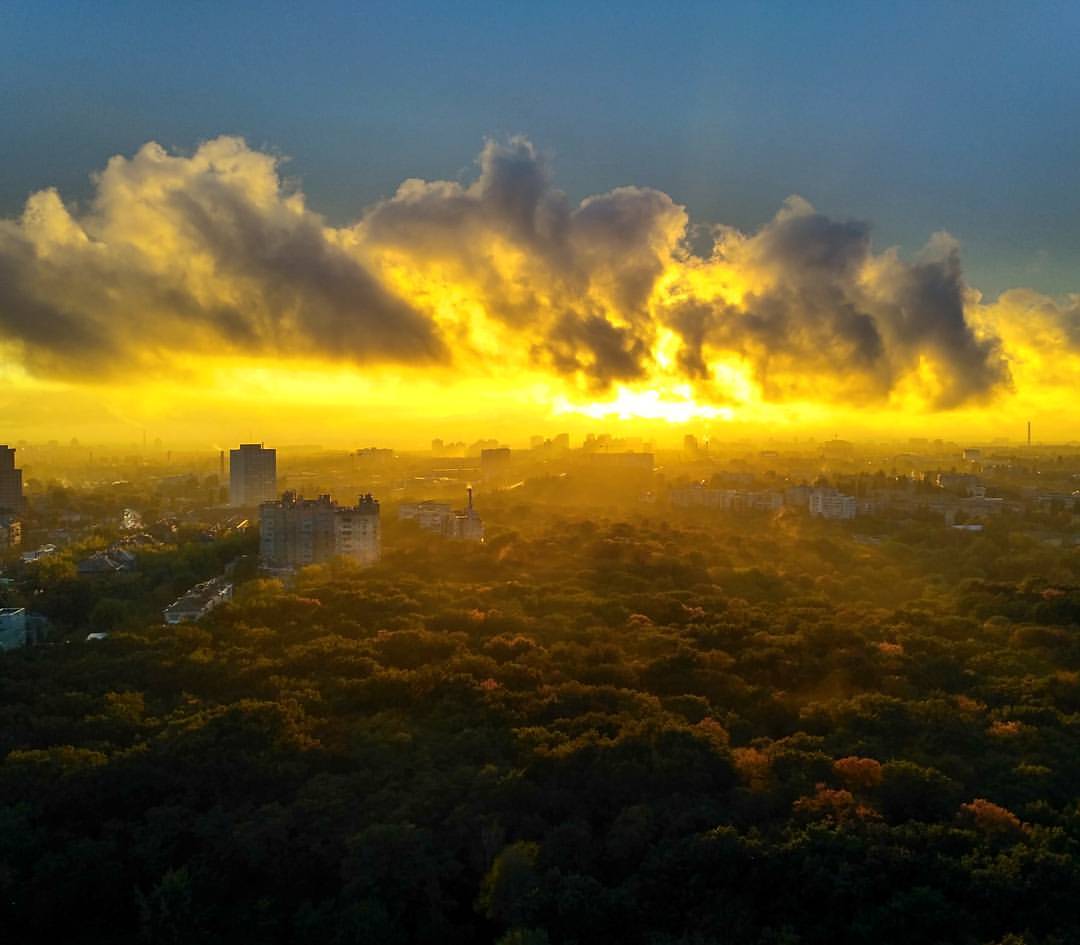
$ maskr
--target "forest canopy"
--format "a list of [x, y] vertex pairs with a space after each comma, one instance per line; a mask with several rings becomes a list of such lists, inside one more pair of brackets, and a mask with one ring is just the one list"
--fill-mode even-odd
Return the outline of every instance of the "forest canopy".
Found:
[[996, 524], [978, 536], [890, 526], [874, 542], [804, 519], [618, 520], [522, 508], [481, 547], [442, 543], [391, 522], [383, 562], [365, 571], [339, 561], [303, 570], [291, 587], [263, 578], [240, 585], [235, 600], [196, 625], [169, 627], [132, 617], [107, 640], [38, 647], [0, 657], [0, 924], [13, 941], [301, 943], [780, 943], [953, 943], [1050, 945], [1076, 941], [1080, 834], [1080, 555], [1041, 547]]

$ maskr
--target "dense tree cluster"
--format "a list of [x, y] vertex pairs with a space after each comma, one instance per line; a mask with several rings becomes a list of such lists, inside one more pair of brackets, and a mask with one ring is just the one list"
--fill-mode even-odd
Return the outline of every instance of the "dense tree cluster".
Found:
[[1061, 945], [1078, 940], [1080, 889], [1080, 556], [1020, 541], [1003, 525], [976, 536], [897, 526], [868, 538], [801, 519], [687, 521], [558, 519], [524, 507], [482, 547], [439, 543], [389, 522], [385, 561], [363, 572], [339, 563], [307, 569], [291, 587], [255, 579], [199, 626], [134, 626], [102, 643], [46, 646], [0, 658], [0, 926], [11, 941], [341, 943], [627, 943], [631, 945], [934, 943]]

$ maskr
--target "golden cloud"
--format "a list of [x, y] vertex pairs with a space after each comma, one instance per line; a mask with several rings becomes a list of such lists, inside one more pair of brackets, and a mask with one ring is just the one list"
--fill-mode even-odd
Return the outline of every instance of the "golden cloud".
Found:
[[547, 159], [524, 137], [484, 144], [473, 183], [409, 180], [349, 226], [330, 226], [282, 176], [279, 158], [222, 136], [183, 156], [148, 143], [131, 158], [114, 157], [94, 180], [94, 198], [82, 213], [66, 205], [53, 189], [33, 194], [19, 219], [0, 220], [0, 339], [27, 372], [41, 378], [117, 377], [137, 367], [175, 375], [201, 356], [242, 356], [276, 360], [451, 369], [459, 376], [540, 377], [575, 397], [595, 397], [614, 389], [677, 391], [684, 402], [722, 406], [753, 401], [894, 405], [943, 410], [979, 403], [1021, 384], [1072, 383], [1077, 362], [1048, 352], [1080, 352], [1080, 301], [1062, 303], [1019, 289], [986, 306], [964, 282], [957, 243], [938, 233], [912, 262], [892, 250], [874, 252], [866, 223], [831, 219], [795, 197], [755, 234], [715, 225], [711, 252], [691, 251], [687, 211], [661, 191], [625, 186], [574, 204], [554, 185]]

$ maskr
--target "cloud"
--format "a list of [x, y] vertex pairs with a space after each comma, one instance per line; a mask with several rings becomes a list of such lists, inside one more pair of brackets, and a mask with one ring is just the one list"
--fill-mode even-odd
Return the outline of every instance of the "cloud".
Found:
[[1009, 355], [1010, 365], [1018, 390], [1045, 393], [1051, 388], [1059, 388], [1065, 403], [1072, 404], [1080, 371], [1080, 294], [1071, 294], [1062, 299], [1055, 299], [1027, 288], [1017, 288], [1003, 293], [995, 302], [971, 306], [971, 320], [985, 332], [994, 334]]
[[[278, 160], [230, 136], [205, 142], [190, 155], [170, 154], [152, 142], [130, 158], [114, 157], [95, 179], [95, 197], [83, 213], [68, 207], [52, 189], [32, 195], [20, 219], [0, 220], [0, 339], [15, 347], [29, 371], [46, 377], [121, 374], [135, 364], [169, 370], [175, 356], [232, 353], [277, 359], [304, 357], [364, 364], [445, 365], [460, 373], [546, 372], [552, 379], [592, 396], [618, 384], [691, 386], [699, 399], [720, 403], [738, 396], [728, 381], [739, 370], [765, 399], [884, 403], [901, 393], [935, 409], [985, 400], [1012, 384], [1002, 333], [963, 279], [958, 248], [948, 236], [936, 235], [916, 259], [907, 263], [894, 251], [874, 252], [866, 223], [830, 219], [797, 197], [787, 201], [775, 218], [751, 235], [717, 225], [712, 251], [702, 257], [690, 249], [687, 211], [661, 191], [629, 185], [573, 203], [553, 183], [549, 161], [524, 137], [484, 144], [472, 183], [409, 180], [350, 226], [333, 227], [307, 206], [302, 193], [283, 184]], [[1080, 316], [1074, 307], [1041, 316], [1071, 344], [1080, 338]]]
[[768, 399], [884, 400], [900, 385], [922, 386], [922, 398], [936, 408], [947, 408], [984, 398], [1009, 385], [1009, 371], [996, 337], [978, 334], [964, 314], [967, 296], [956, 245], [945, 235], [936, 236], [914, 263], [904, 263], [893, 250], [874, 256], [866, 223], [830, 220], [799, 198], [791, 198], [773, 220], [751, 237], [732, 230], [719, 230], [712, 257], [698, 268], [718, 283], [735, 286], [707, 301], [699, 293], [671, 307], [668, 324], [682, 337], [681, 363], [693, 377], [706, 377], [710, 357], [735, 354], [747, 363]]
[[406, 181], [392, 198], [374, 207], [357, 226], [358, 237], [376, 258], [405, 263], [404, 289], [452, 284], [508, 351], [523, 345], [536, 364], [563, 374], [580, 375], [590, 387], [602, 388], [613, 380], [645, 377], [656, 327], [649, 305], [656, 283], [673, 263], [687, 226], [686, 212], [666, 195], [651, 189], [627, 187], [586, 199], [575, 208], [552, 183], [547, 161], [522, 137], [504, 144], [488, 141], [479, 158], [480, 176], [469, 186], [446, 182]]
[[175, 352], [231, 351], [275, 355], [312, 355], [361, 362], [390, 359], [436, 360], [446, 355], [431, 321], [389, 291], [304, 202], [301, 195], [283, 190], [274, 157], [250, 150], [239, 138], [220, 138], [203, 145], [191, 157], [173, 156], [151, 143], [131, 158], [114, 157], [96, 180], [95, 199], [86, 214], [74, 215], [51, 189], [32, 195], [20, 220], [0, 223], [0, 334], [18, 346], [33, 371], [75, 376], [125, 372], [134, 363]]

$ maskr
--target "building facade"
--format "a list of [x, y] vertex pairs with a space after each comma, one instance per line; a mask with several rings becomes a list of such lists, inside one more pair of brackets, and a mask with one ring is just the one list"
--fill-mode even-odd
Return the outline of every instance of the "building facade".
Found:
[[0, 551], [7, 550], [18, 547], [21, 543], [22, 537], [22, 524], [15, 516], [5, 513], [0, 513]]
[[263, 448], [262, 444], [242, 444], [239, 448], [230, 451], [230, 504], [235, 507], [251, 507], [273, 501], [277, 495], [276, 460], [276, 450]]
[[5, 445], [0, 445], [0, 511], [19, 512], [23, 506], [23, 493], [22, 470], [15, 467], [15, 456], [16, 450]]
[[446, 520], [452, 515], [452, 508], [450, 503], [430, 500], [416, 502], [401, 503], [398, 508], [398, 519], [414, 521], [422, 528], [428, 531], [440, 532], [444, 530]]
[[267, 567], [300, 567], [325, 561], [335, 556], [344, 556], [362, 564], [371, 564], [379, 560], [381, 553], [381, 538], [379, 503], [369, 494], [361, 496], [354, 507], [340, 506], [327, 494], [314, 499], [305, 499], [294, 492], [286, 492], [280, 501], [264, 502], [260, 507], [260, 561]]
[[381, 555], [381, 544], [379, 504], [370, 493], [359, 497], [356, 507], [336, 507], [334, 515], [334, 555], [345, 557], [363, 565], [372, 564], [378, 561]]
[[467, 490], [467, 503], [465, 509], [453, 510], [450, 503], [428, 500], [401, 504], [398, 509], [398, 520], [413, 520], [423, 529], [454, 540], [483, 542], [485, 536], [484, 525], [473, 504], [473, 491], [470, 486]]
[[724, 511], [737, 511], [772, 512], [779, 511], [784, 505], [784, 497], [782, 493], [771, 491], [751, 491], [711, 488], [698, 483], [670, 489], [669, 497], [671, 504], [678, 507], [697, 507], [712, 508]]
[[835, 489], [822, 489], [813, 489], [809, 497], [809, 511], [812, 516], [836, 520], [853, 519], [857, 513], [857, 502], [854, 496], [841, 494]]
[[485, 535], [483, 523], [476, 511], [473, 502], [473, 490], [470, 486], [467, 490], [467, 504], [465, 509], [456, 511], [448, 518], [444, 527], [444, 534], [448, 537], [455, 540], [483, 542]]

